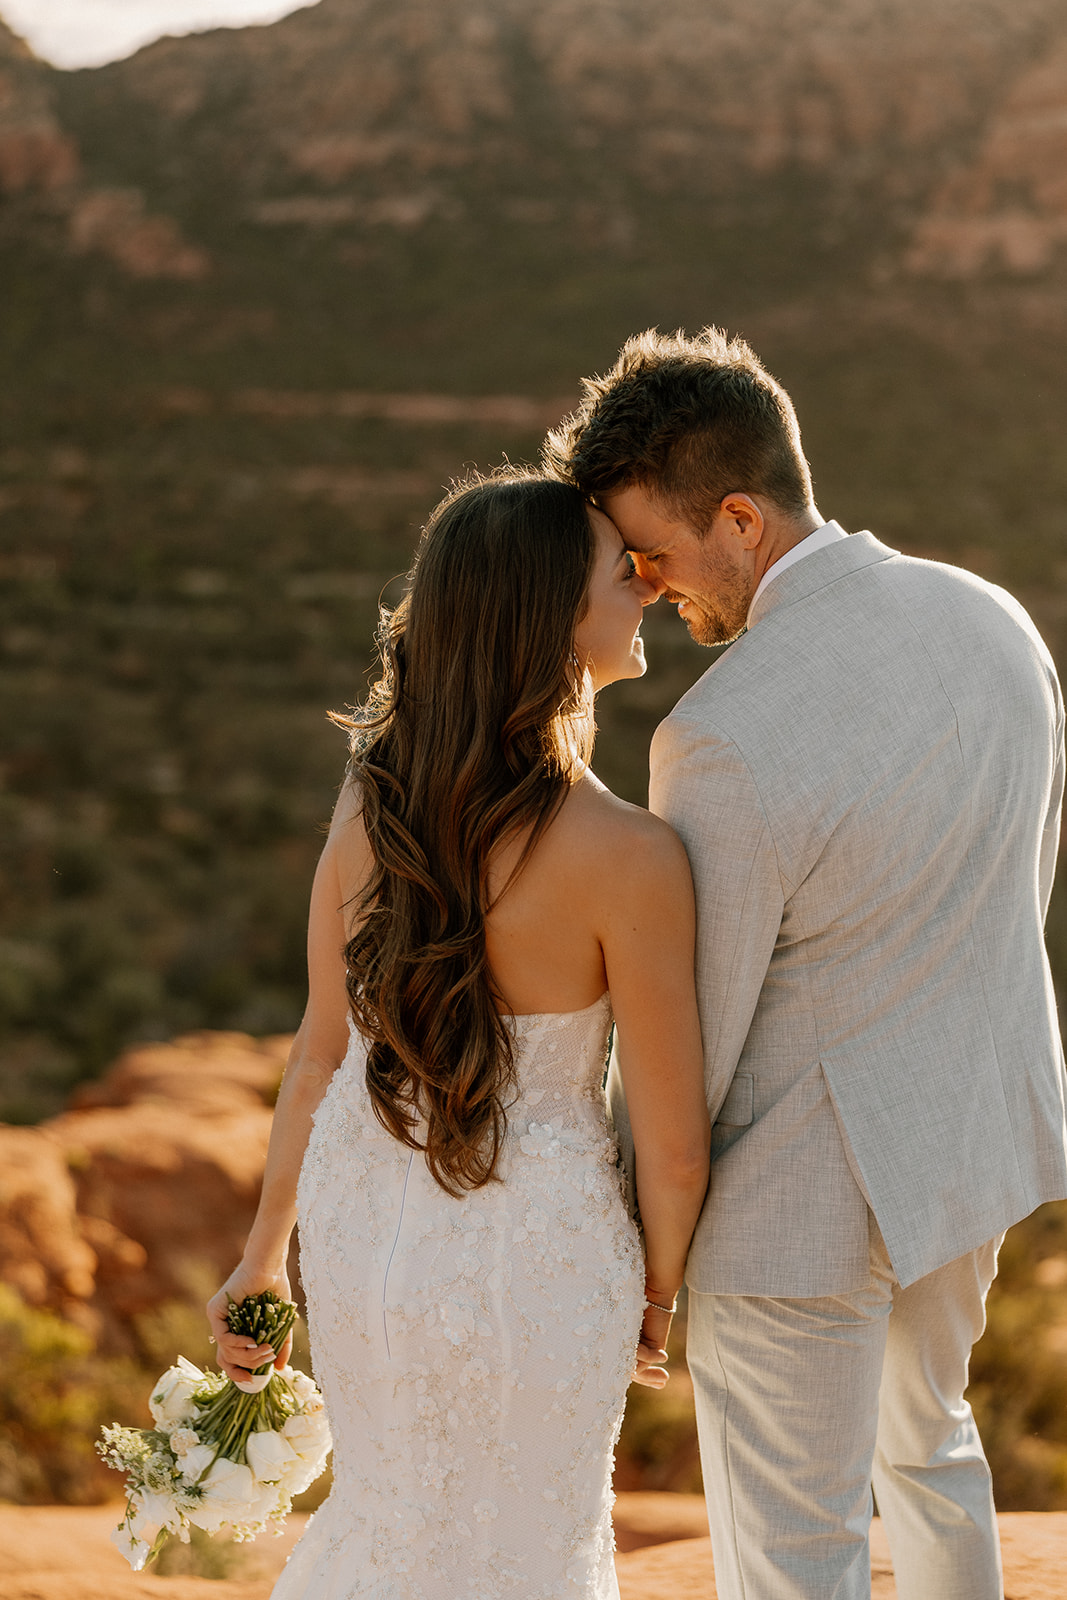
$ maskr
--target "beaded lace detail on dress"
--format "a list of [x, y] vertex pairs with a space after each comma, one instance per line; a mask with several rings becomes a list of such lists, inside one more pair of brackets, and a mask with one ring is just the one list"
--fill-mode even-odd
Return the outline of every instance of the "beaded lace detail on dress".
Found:
[[423, 1158], [388, 1135], [371, 1112], [364, 1080], [365, 1046], [357, 1034], [316, 1115], [299, 1185], [301, 1268], [308, 1299], [315, 1374], [326, 1396], [334, 1440], [334, 1489], [293, 1554], [272, 1600], [613, 1600], [617, 1596], [610, 1521], [610, 1467], [643, 1311], [643, 1272], [637, 1235], [624, 1206], [602, 1088], [611, 1007], [607, 995], [584, 1011], [513, 1018], [518, 1097], [510, 1109], [498, 1180], [454, 1200], [431, 1177]]

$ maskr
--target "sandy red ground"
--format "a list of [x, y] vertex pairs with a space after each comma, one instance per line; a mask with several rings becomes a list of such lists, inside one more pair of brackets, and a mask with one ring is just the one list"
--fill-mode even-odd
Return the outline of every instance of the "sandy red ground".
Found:
[[[283, 1539], [265, 1538], [241, 1550], [242, 1570], [221, 1587], [214, 1579], [133, 1574], [108, 1540], [120, 1512], [116, 1507], [77, 1508], [0, 1506], [0, 1600], [267, 1600], [274, 1579], [306, 1519], [293, 1517]], [[617, 1505], [618, 1568], [622, 1600], [715, 1600], [714, 1578], [702, 1502], [698, 1497], [666, 1494], [622, 1494]], [[1067, 1595], [1067, 1514], [1018, 1513], [1001, 1516], [1007, 1600], [1064, 1600]], [[895, 1600], [896, 1590], [880, 1525], [874, 1525], [872, 1600]]]

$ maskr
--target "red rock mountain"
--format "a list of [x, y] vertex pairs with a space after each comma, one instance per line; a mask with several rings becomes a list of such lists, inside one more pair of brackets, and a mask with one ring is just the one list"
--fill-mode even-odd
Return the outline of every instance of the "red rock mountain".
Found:
[[[274, 25], [161, 41], [125, 61], [89, 74], [43, 74], [0, 32], [5, 103], [0, 105], [0, 182], [64, 187], [74, 174], [74, 145], [49, 106], [46, 79], [63, 79], [65, 103], [97, 130], [140, 107], [157, 158], [147, 203], [191, 197], [208, 182], [229, 185], [246, 221], [264, 228], [415, 233], [434, 223], [456, 229], [487, 210], [503, 228], [539, 229], [624, 250], [641, 227], [644, 207], [667, 203], [683, 241], [688, 208], [781, 210], [781, 187], [800, 187], [815, 229], [833, 228], [843, 206], [863, 203], [891, 222], [895, 261], [916, 276], [963, 277], [989, 270], [1032, 276], [1062, 252], [1067, 213], [1062, 175], [1067, 147], [1067, 14], [1052, 0], [718, 0], [659, 0], [549, 0], [533, 8], [520, 0], [321, 0]], [[105, 250], [133, 273], [196, 277], [209, 269], [204, 243], [181, 240], [169, 218], [148, 218], [138, 189], [109, 186], [82, 204], [68, 236], [76, 248]]]

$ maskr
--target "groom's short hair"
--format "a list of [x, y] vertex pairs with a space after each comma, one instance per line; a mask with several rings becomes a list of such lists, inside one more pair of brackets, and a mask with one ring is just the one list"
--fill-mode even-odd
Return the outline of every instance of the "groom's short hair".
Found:
[[546, 471], [576, 485], [589, 498], [639, 484], [669, 512], [684, 515], [699, 532], [707, 528], [727, 493], [742, 492], [766, 497], [788, 515], [799, 515], [811, 505], [811, 480], [791, 399], [742, 338], [730, 339], [721, 329], [707, 328], [691, 339], [680, 331], [666, 336], [651, 329], [629, 338], [608, 374], [584, 380], [580, 407], [546, 438], [543, 454]]

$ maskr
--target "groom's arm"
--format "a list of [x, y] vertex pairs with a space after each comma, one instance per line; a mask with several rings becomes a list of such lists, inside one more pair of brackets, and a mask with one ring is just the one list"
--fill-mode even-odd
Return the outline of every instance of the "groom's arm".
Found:
[[651, 749], [650, 809], [673, 826], [686, 847], [693, 873], [697, 910], [697, 984], [705, 1058], [705, 1074], [710, 1115], [714, 1121], [737, 1067], [776, 942], [784, 909], [783, 885], [771, 830], [753, 776], [734, 744], [697, 726], [683, 713], [676, 712], [657, 730]]

